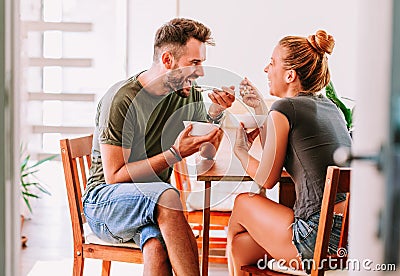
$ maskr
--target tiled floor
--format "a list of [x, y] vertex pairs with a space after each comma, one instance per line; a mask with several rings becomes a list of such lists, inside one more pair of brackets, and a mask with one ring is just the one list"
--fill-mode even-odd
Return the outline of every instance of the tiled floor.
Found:
[[[73, 250], [72, 245], [72, 233], [65, 187], [65, 183], [61, 163], [54, 161], [42, 167], [40, 172], [39, 177], [48, 187], [52, 194], [51, 196], [44, 195], [42, 198], [33, 204], [33, 213], [30, 218], [25, 221], [22, 231], [22, 234], [28, 237], [27, 247], [21, 251], [21, 264], [20, 269], [23, 276], [27, 275], [32, 276], [54, 275], [57, 273], [58, 276], [71, 275]], [[117, 263], [112, 265], [112, 274], [117, 275], [142, 275], [142, 265]], [[96, 275], [100, 275], [100, 264], [95, 260], [89, 260], [85, 265], [85, 275], [89, 276]], [[228, 275], [227, 265], [210, 265], [210, 276], [219, 276]]]

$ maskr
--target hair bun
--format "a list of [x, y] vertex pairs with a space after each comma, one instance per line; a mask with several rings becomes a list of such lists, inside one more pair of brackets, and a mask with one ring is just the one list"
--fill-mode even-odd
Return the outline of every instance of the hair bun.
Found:
[[308, 36], [307, 40], [316, 51], [321, 54], [327, 53], [330, 54], [332, 53], [335, 43], [333, 36], [329, 35], [323, 30], [318, 30], [315, 35], [312, 35]]

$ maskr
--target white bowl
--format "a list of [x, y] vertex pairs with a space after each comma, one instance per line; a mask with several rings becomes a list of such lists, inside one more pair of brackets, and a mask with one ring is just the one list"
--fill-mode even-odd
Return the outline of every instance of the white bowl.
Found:
[[234, 127], [238, 128], [240, 125], [240, 123], [243, 123], [245, 128], [249, 128], [250, 129], [261, 127], [264, 123], [267, 117], [267, 115], [263, 115], [245, 114], [229, 114], [229, 118], [232, 125]]
[[213, 130], [220, 127], [218, 126], [220, 125], [202, 122], [192, 121], [183, 121], [185, 128], [190, 124], [192, 124], [192, 129], [190, 133], [191, 135], [196, 136], [203, 136], [208, 134]]

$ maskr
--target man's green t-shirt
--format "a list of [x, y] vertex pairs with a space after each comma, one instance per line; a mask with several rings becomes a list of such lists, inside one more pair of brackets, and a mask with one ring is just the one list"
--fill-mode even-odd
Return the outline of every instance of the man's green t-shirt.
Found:
[[[161, 96], [157, 96], [150, 94], [145, 90], [137, 79], [138, 74], [125, 81], [120, 82], [111, 87], [98, 104], [94, 132], [92, 154], [92, 163], [86, 193], [99, 184], [106, 183], [104, 175], [100, 150], [100, 144], [108, 144], [130, 149], [129, 163], [149, 158], [169, 149], [179, 134], [184, 128], [183, 121], [206, 121], [206, 110], [201, 93], [193, 89], [187, 98], [181, 97], [174, 92]], [[172, 169], [168, 168], [145, 182], [169, 182]]]

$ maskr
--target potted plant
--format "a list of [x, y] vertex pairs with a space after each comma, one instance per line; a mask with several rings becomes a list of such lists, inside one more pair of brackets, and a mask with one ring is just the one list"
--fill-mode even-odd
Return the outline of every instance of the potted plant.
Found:
[[[30, 213], [33, 213], [32, 208], [31, 199], [36, 199], [40, 198], [42, 194], [51, 195], [47, 188], [43, 185], [37, 177], [36, 174], [40, 169], [40, 165], [55, 158], [58, 155], [52, 155], [46, 158], [41, 159], [36, 161], [32, 163], [30, 154], [25, 154], [21, 146], [22, 157], [21, 155], [20, 176], [20, 186], [21, 196], [26, 206]], [[21, 241], [23, 248], [26, 244], [27, 238], [21, 235]], [[26, 216], [21, 213], [21, 230]]]
[[351, 134], [352, 131], [354, 126], [353, 123], [353, 118], [354, 108], [352, 109], [348, 108], [341, 100], [338, 96], [331, 80], [328, 85], [325, 88], [327, 98], [331, 100], [341, 111], [343, 113], [345, 121], [346, 121], [347, 128]]

